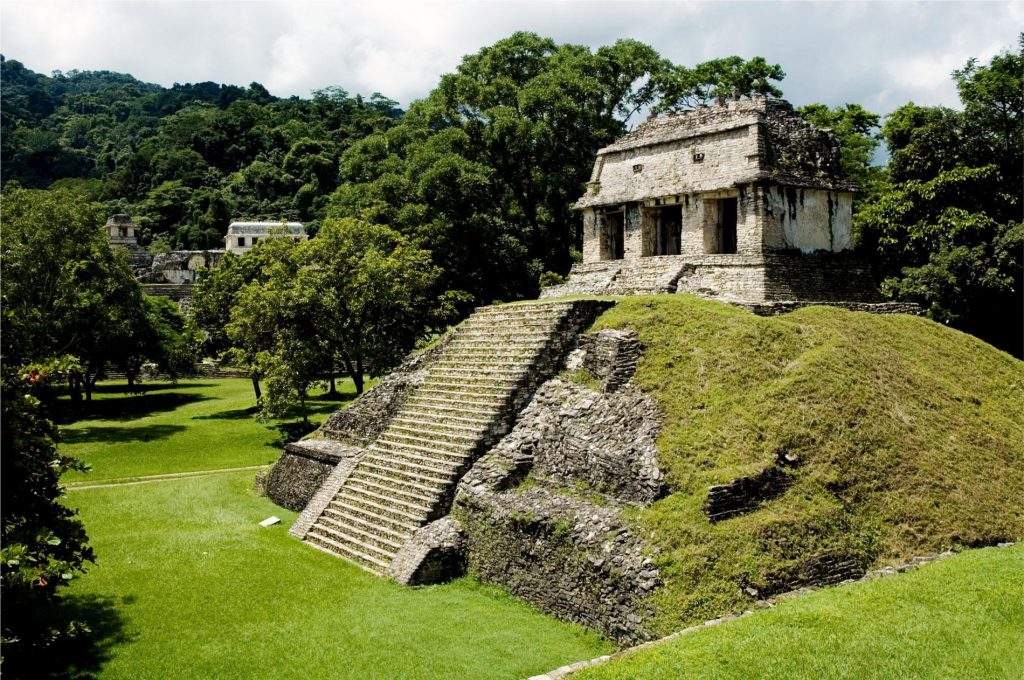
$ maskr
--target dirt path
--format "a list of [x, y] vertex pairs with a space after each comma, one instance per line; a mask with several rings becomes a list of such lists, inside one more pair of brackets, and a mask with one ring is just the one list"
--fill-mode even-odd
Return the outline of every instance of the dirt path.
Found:
[[254, 465], [249, 466], [185, 472], [121, 478], [116, 478], [96, 483], [82, 482], [65, 484], [66, 490], [86, 490], [119, 486], [133, 485], [192, 477], [197, 477], [241, 471], [256, 470], [267, 467], [269, 465]]

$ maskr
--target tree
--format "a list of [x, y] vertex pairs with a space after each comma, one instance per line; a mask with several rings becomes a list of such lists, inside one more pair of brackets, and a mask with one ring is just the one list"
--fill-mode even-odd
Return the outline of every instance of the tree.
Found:
[[4, 609], [2, 639], [3, 666], [6, 675], [31, 677], [30, 669], [58, 643], [89, 631], [82, 621], [62, 619], [56, 610], [59, 589], [85, 570], [85, 564], [95, 560], [84, 527], [74, 512], [61, 503], [60, 475], [67, 470], [86, 468], [78, 460], [59, 453], [54, 444], [56, 429], [44, 415], [41, 403], [33, 394], [58, 366], [35, 366], [18, 371], [5, 363], [2, 369], [2, 455], [0, 459], [3, 501], [2, 544], [0, 551], [0, 580]]
[[318, 309], [317, 330], [324, 345], [352, 379], [359, 394], [363, 392], [365, 372], [377, 377], [396, 366], [424, 335], [433, 318], [434, 304], [430, 293], [441, 272], [432, 264], [429, 252], [418, 248], [391, 228], [352, 219], [328, 219], [317, 237], [300, 245], [295, 254], [299, 264], [294, 283], [298, 298], [312, 303]]
[[652, 74], [653, 86], [658, 101], [653, 110], [658, 113], [685, 110], [708, 104], [715, 100], [734, 99], [744, 96], [759, 95], [781, 96], [782, 91], [770, 81], [780, 82], [786, 76], [780, 64], [770, 64], [762, 57], [755, 57], [747, 61], [737, 55], [701, 63], [691, 68], [668, 63]]
[[932, 318], [956, 326], [1020, 356], [1024, 356], [1024, 277], [1020, 187], [1024, 184], [1021, 149], [1024, 132], [1022, 61], [1020, 54], [1003, 53], [982, 67], [974, 60], [954, 73], [965, 111], [908, 104], [891, 113], [881, 130], [891, 154], [889, 173], [891, 181], [856, 214], [855, 221], [866, 251], [876, 259], [886, 293], [895, 298], [919, 302]]
[[859, 186], [860, 190], [855, 197], [858, 201], [862, 201], [875, 190], [883, 175], [882, 169], [872, 165], [872, 158], [880, 142], [879, 135], [880, 116], [868, 111], [858, 104], [848, 104], [831, 108], [823, 104], [815, 103], [798, 108], [797, 112], [807, 121], [819, 127], [829, 129], [836, 135], [841, 147], [843, 169], [847, 176]]
[[432, 318], [433, 300], [429, 294], [439, 274], [426, 251], [418, 249], [391, 228], [352, 219], [327, 219], [317, 237], [292, 248], [283, 259], [266, 263], [261, 275], [240, 289], [225, 330], [235, 352], [248, 358], [266, 379], [266, 390], [259, 403], [264, 417], [282, 417], [297, 400], [305, 420], [308, 389], [336, 365], [342, 365], [360, 393], [364, 390], [364, 374], [380, 375], [399, 363], [424, 335]]
[[[10, 185], [3, 193], [4, 215], [4, 237], [2, 246], [3, 356], [8, 365], [18, 365], [73, 354], [78, 360], [67, 375], [73, 396], [78, 399], [83, 391], [89, 400], [96, 381], [107, 365], [125, 357], [125, 343], [145, 313], [143, 293], [132, 274], [125, 251], [112, 251], [100, 226], [103, 222], [99, 206], [86, 201], [79, 192], [28, 190]], [[150, 355], [160, 352], [158, 346], [144, 348]]]
[[215, 267], [200, 273], [192, 292], [192, 301], [190, 319], [190, 332], [195, 335], [200, 353], [204, 356], [229, 356], [236, 362], [248, 368], [253, 386], [255, 399], [259, 402], [262, 396], [260, 381], [262, 374], [258, 360], [259, 353], [271, 345], [273, 338], [266, 334], [249, 336], [246, 343], [235, 343], [229, 335], [228, 327], [232, 319], [232, 311], [238, 306], [240, 293], [251, 284], [266, 282], [278, 267], [287, 266], [294, 243], [290, 238], [265, 238], [241, 257], [227, 253]]

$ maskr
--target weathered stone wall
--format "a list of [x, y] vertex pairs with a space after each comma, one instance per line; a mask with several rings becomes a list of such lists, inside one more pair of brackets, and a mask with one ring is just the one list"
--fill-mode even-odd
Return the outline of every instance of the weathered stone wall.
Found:
[[196, 251], [173, 251], [155, 255], [148, 269], [140, 273], [138, 277], [141, 283], [180, 285], [194, 283], [200, 272], [214, 267], [224, 255], [224, 251], [218, 250], [200, 250]]
[[654, 613], [645, 599], [663, 583], [642, 541], [631, 532], [617, 509], [600, 507], [538, 487], [520, 492], [482, 493], [460, 492], [456, 513], [465, 529], [469, 571], [486, 582], [495, 583], [553, 615], [592, 627], [621, 643], [632, 643], [652, 637], [645, 624]]
[[763, 238], [765, 250], [799, 250], [805, 253], [820, 251], [837, 252], [848, 250], [852, 245], [852, 193], [775, 185], [759, 188], [758, 193], [762, 196], [765, 208]]
[[716, 129], [712, 127], [691, 137], [658, 144], [609, 152], [602, 155], [602, 168], [598, 179], [599, 193], [592, 199], [603, 204], [635, 202], [649, 198], [720, 189], [752, 178], [758, 171], [758, 132], [756, 115], [744, 114], [739, 119], [725, 121], [717, 126], [731, 129]]
[[579, 336], [577, 350], [567, 359], [567, 369], [584, 368], [593, 376], [603, 381], [602, 389], [606, 392], [614, 391], [625, 384], [635, 372], [642, 350], [636, 332], [631, 330], [606, 329], [593, 333], [589, 333]]
[[708, 495], [704, 505], [704, 510], [710, 521], [715, 522], [752, 511], [763, 503], [783, 493], [792, 483], [793, 478], [782, 466], [772, 465], [755, 474], [737, 478], [726, 484], [712, 486], [708, 491]]
[[585, 367], [595, 376], [604, 377], [607, 390], [600, 392], [556, 378], [545, 383], [520, 415], [513, 429], [470, 469], [460, 482], [453, 512], [464, 528], [469, 570], [484, 581], [496, 583], [554, 615], [590, 626], [623, 643], [649, 638], [646, 623], [652, 614], [646, 599], [662, 582], [650, 558], [648, 548], [629, 528], [620, 511], [624, 504], [648, 504], [665, 492], [665, 482], [657, 462], [655, 441], [663, 420], [653, 401], [626, 382], [635, 366], [639, 344], [631, 331], [603, 331], [583, 336], [565, 363], [569, 369]]
[[265, 481], [264, 489], [268, 497], [280, 506], [300, 512], [337, 465], [344, 460], [353, 459], [362, 454], [360, 449], [329, 440], [306, 440], [286, 445], [284, 453], [269, 471]]
[[532, 472], [540, 479], [569, 487], [580, 485], [621, 502], [648, 504], [664, 493], [664, 480], [657, 463], [656, 438], [661, 426], [661, 417], [652, 399], [628, 385], [614, 392], [602, 393], [557, 378], [544, 384], [520, 415], [514, 428], [486, 456], [511, 461], [532, 458]]

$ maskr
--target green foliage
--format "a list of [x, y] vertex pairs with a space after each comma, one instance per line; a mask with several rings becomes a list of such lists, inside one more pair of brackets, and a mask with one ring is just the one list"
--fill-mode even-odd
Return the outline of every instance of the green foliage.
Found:
[[[199, 286], [204, 290], [199, 309], [203, 322], [218, 321], [226, 310], [230, 320], [226, 326], [227, 338], [236, 354], [258, 374], [267, 378], [267, 392], [260, 404], [265, 417], [279, 416], [297, 399], [304, 408], [308, 387], [337, 365], [345, 369], [361, 394], [364, 374], [380, 375], [398, 363], [424, 336], [437, 311], [430, 294], [439, 275], [427, 252], [416, 247], [390, 228], [353, 219], [327, 219], [316, 238], [295, 246], [290, 239], [264, 239], [238, 262], [227, 261], [228, 271], [250, 266], [246, 260], [259, 260], [258, 274], [233, 291], [212, 284], [243, 281], [242, 277], [215, 272]], [[231, 304], [218, 303], [211, 291], [224, 291], [221, 301], [231, 299]]]
[[[599, 318], [594, 328], [635, 328], [645, 349], [633, 382], [657, 401], [666, 417], [657, 447], [672, 493], [635, 516], [642, 531], [659, 550], [659, 563], [666, 585], [654, 599], [661, 633], [747, 607], [752, 600], [745, 587], [763, 588], [785, 572], [799, 571], [811, 555], [837, 554], [867, 565], [955, 547], [981, 545], [1024, 537], [1024, 511], [1016, 499], [1024, 493], [1024, 364], [970, 336], [917, 317], [873, 315], [815, 306], [782, 316], [763, 318], [726, 305], [682, 295], [625, 298]], [[702, 511], [708, 488], [757, 471], [773, 462], [782, 451], [800, 460], [789, 491], [746, 514], [711, 525]]]
[[1024, 356], [1024, 235], [1021, 224], [1021, 187], [1024, 183], [1024, 97], [1024, 56], [1009, 52], [995, 56], [988, 65], [980, 66], [974, 59], [954, 75], [965, 111], [908, 104], [890, 114], [881, 131], [891, 153], [889, 173], [892, 184], [882, 186], [854, 218], [866, 252], [873, 256], [883, 277], [883, 290], [895, 298], [920, 302], [931, 318], [963, 329], [1019, 356]]
[[2, 160], [5, 177], [37, 189], [50, 185], [87, 191], [90, 199], [104, 202], [104, 213], [125, 212], [137, 218], [143, 243], [161, 233], [177, 248], [206, 248], [218, 246], [230, 219], [235, 216], [289, 218], [315, 222], [322, 217], [328, 197], [338, 185], [337, 158], [353, 141], [386, 127], [402, 114], [393, 101], [376, 94], [365, 101], [334, 87], [316, 91], [311, 99], [277, 99], [255, 82], [247, 88], [211, 83], [176, 85], [169, 88], [143, 83], [127, 75], [105, 72], [55, 73], [50, 77], [34, 73], [15, 60], [2, 61]]
[[88, 632], [88, 627], [81, 621], [59, 615], [58, 591], [84, 570], [85, 563], [95, 559], [84, 529], [75, 512], [61, 504], [60, 476], [66, 471], [86, 469], [77, 459], [58, 452], [54, 444], [56, 429], [43, 413], [40, 400], [32, 393], [67, 366], [34, 366], [19, 373], [5, 363], [2, 373], [2, 474], [3, 516], [0, 555], [0, 577], [4, 610], [2, 633], [3, 668], [5, 675], [30, 677], [33, 660], [49, 653], [51, 648]]
[[652, 84], [658, 100], [654, 109], [655, 113], [678, 111], [708, 104], [717, 99], [727, 99], [753, 95], [781, 96], [782, 91], [770, 81], [780, 82], [786, 76], [780, 64], [769, 64], [762, 56], [746, 60], [738, 56], [732, 56], [701, 63], [693, 67], [688, 67], [664, 62], [661, 68], [652, 73]]
[[872, 165], [873, 155], [879, 143], [878, 133], [880, 120], [879, 116], [868, 111], [858, 104], [847, 104], [831, 108], [819, 103], [798, 107], [797, 112], [807, 121], [819, 127], [829, 129], [836, 135], [841, 146], [843, 169], [847, 176], [857, 184], [861, 190], [855, 197], [859, 200], [863, 200], [865, 195], [870, 195], [881, 178], [882, 170]]
[[80, 193], [64, 190], [26, 190], [10, 184], [3, 192], [4, 216], [4, 237], [2, 246], [3, 338], [3, 358], [10, 366], [72, 354], [80, 361], [67, 375], [73, 391], [90, 398], [95, 381], [109, 364], [123, 364], [129, 357], [137, 363], [150, 359], [165, 368], [180, 366], [180, 344], [173, 348], [163, 342], [175, 340], [170, 330], [181, 321], [159, 303], [146, 303], [138, 283], [133, 278], [124, 252], [111, 250], [100, 225], [104, 222], [98, 205], [88, 202]]
[[562, 284], [567, 280], [567, 277], [555, 272], [547, 271], [542, 273], [539, 279], [539, 284], [540, 288], [550, 287]]
[[783, 601], [770, 610], [757, 611], [750, 617], [694, 632], [673, 641], [629, 654], [604, 665], [573, 675], [580, 680], [698, 680], [709, 677], [725, 680], [746, 680], [753, 677], [799, 680], [826, 678], [947, 680], [984, 678], [1014, 680], [1024, 665], [1024, 611], [1023, 548], [1018, 547], [973, 551], [924, 566], [908, 574], [841, 586]]

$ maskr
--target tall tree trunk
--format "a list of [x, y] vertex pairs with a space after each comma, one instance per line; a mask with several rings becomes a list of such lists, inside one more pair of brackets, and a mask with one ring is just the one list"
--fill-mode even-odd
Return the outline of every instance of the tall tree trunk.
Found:
[[332, 365], [330, 371], [330, 382], [329, 395], [337, 398], [338, 394], [336, 386], [335, 371], [335, 367], [336, 366]]
[[79, 404], [82, 400], [81, 376], [77, 372], [69, 371], [68, 376], [69, 393], [72, 401]]
[[261, 388], [259, 382], [259, 376], [255, 374], [251, 374], [251, 380], [254, 392], [255, 398], [257, 402], [261, 399], [262, 395]]

